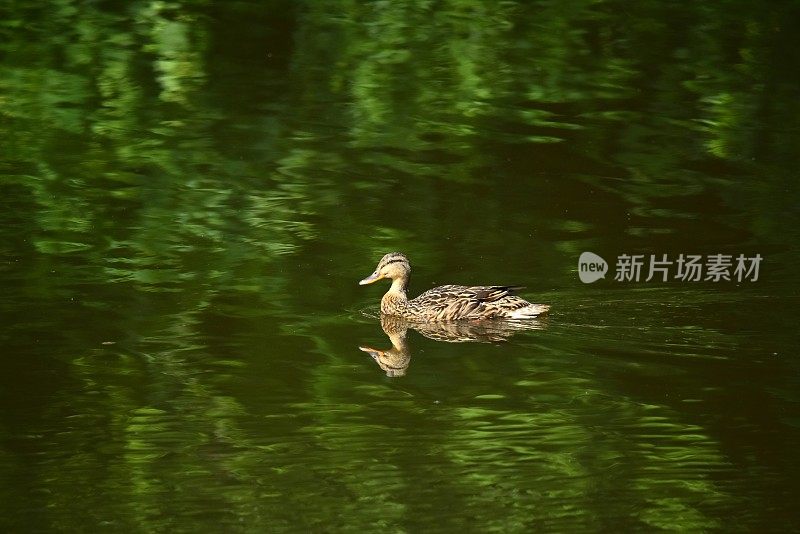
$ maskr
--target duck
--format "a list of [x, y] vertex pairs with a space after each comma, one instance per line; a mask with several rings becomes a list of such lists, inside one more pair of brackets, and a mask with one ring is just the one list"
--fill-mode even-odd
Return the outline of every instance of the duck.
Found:
[[394, 316], [414, 321], [429, 322], [474, 321], [497, 319], [504, 320], [526, 320], [535, 319], [549, 312], [551, 306], [544, 304], [535, 304], [527, 301], [514, 294], [522, 286], [477, 286], [445, 285], [433, 288], [410, 300], [407, 295], [411, 269], [410, 262], [405, 254], [398, 252], [390, 252], [381, 258], [372, 274], [360, 281], [360, 285], [371, 284], [383, 279], [391, 279], [391, 286], [381, 300], [380, 310], [382, 315]]

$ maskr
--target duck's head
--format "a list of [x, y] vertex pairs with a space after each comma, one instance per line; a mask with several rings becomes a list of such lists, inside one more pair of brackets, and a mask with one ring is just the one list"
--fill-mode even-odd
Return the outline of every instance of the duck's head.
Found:
[[398, 252], [394, 252], [385, 255], [379, 262], [374, 272], [369, 276], [359, 282], [360, 286], [370, 284], [382, 279], [387, 278], [394, 280], [400, 279], [407, 280], [410, 273], [410, 265], [408, 259], [404, 254]]

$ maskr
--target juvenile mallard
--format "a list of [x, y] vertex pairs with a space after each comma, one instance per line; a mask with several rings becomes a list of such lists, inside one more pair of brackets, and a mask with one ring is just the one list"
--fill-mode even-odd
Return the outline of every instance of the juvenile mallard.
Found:
[[411, 300], [406, 297], [411, 268], [407, 258], [403, 253], [395, 252], [384, 255], [372, 274], [358, 283], [362, 285], [370, 284], [387, 277], [393, 281], [391, 287], [381, 300], [381, 313], [418, 321], [447, 321], [493, 319], [532, 319], [548, 312], [550, 305], [533, 304], [513, 294], [518, 286], [475, 286], [445, 285], [431, 289]]

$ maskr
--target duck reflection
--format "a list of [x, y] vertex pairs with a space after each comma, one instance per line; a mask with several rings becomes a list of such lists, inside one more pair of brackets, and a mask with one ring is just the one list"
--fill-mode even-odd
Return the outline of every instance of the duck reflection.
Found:
[[391, 343], [391, 348], [379, 349], [367, 346], [359, 346], [360, 350], [369, 354], [389, 377], [405, 376], [411, 360], [411, 352], [407, 339], [408, 330], [413, 329], [429, 339], [451, 343], [468, 342], [496, 343], [506, 341], [517, 332], [525, 330], [540, 330], [546, 328], [545, 320], [527, 321], [523, 322], [497, 321], [438, 323], [420, 323], [389, 315], [381, 315], [381, 326]]

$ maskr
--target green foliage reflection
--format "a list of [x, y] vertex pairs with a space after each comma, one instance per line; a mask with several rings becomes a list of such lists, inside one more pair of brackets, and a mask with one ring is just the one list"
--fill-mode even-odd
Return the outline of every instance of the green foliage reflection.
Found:
[[[0, 500], [9, 530], [198, 530], [212, 523], [225, 528], [417, 531], [445, 517], [445, 528], [487, 531], [672, 529], [696, 531], [790, 524], [772, 506], [770, 491], [737, 496], [783, 465], [750, 444], [722, 443], [724, 433], [678, 402], [713, 400], [733, 371], [708, 372], [681, 401], [654, 394], [662, 379], [677, 389], [691, 370], [753, 349], [759, 362], [795, 346], [795, 306], [779, 298], [795, 294], [798, 234], [797, 13], [796, 3], [532, 2], [445, 1], [93, 2], [12, 2], [0, 7], [0, 269], [4, 388], [8, 392], [0, 426]], [[770, 246], [775, 276], [756, 291], [726, 297], [701, 291], [611, 294], [581, 300], [567, 290], [559, 294], [563, 325], [508, 346], [444, 346], [417, 337], [421, 353], [408, 377], [387, 382], [353, 348], [368, 327], [356, 305], [377, 299], [354, 283], [382, 253], [402, 247], [418, 264], [414, 283], [512, 283], [532, 279], [531, 291], [574, 287], [573, 260], [587, 247], [672, 250], [691, 245], [699, 253]], [[774, 367], [781, 380], [736, 428], [780, 427], [793, 394], [792, 369]], [[774, 334], [748, 344], [738, 335], [767, 321], [752, 308], [774, 310]], [[720, 309], [737, 309], [739, 323], [714, 323]], [[727, 476], [736, 461], [755, 468], [742, 480]]]

